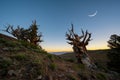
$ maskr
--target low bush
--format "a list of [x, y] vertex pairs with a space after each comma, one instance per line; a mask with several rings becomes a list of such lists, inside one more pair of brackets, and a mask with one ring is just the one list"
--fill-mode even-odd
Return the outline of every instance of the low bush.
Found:
[[97, 79], [100, 80], [107, 80], [105, 74], [101, 73], [97, 73], [99, 74], [96, 74]]
[[71, 58], [67, 59], [64, 60], [71, 62], [75, 62], [75, 60]]
[[56, 70], [57, 67], [55, 63], [51, 63], [49, 66], [49, 67], [52, 71]]
[[26, 60], [27, 58], [27, 56], [26, 55], [21, 53], [22, 54], [17, 54], [12, 57], [15, 58], [17, 60]]
[[70, 80], [77, 80], [75, 77], [71, 75], [67, 75], [67, 76], [69, 79]]
[[9, 47], [16, 47], [17, 43], [7, 40], [3, 39], [5, 38], [0, 38], [0, 43], [1, 43], [6, 46]]
[[7, 58], [3, 59], [5, 58], [0, 58], [0, 68], [5, 68], [9, 67], [12, 63], [11, 59]]
[[53, 61], [54, 59], [54, 55], [48, 53], [47, 56], [49, 59]]

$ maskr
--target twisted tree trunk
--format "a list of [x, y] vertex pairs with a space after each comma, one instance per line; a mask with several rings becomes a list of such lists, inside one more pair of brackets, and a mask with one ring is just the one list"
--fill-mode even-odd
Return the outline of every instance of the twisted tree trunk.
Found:
[[84, 32], [82, 29], [82, 34], [80, 37], [79, 35], [74, 33], [73, 24], [70, 25], [72, 26], [71, 30], [67, 30], [70, 32], [68, 33], [66, 33], [67, 40], [69, 40], [68, 44], [71, 44], [73, 46], [73, 50], [77, 59], [77, 62], [85, 65], [88, 67], [91, 67], [92, 69], [93, 65], [93, 64], [88, 55], [87, 52], [86, 45], [87, 47], [88, 43], [91, 39], [90, 40], [91, 36], [91, 33], [88, 33], [88, 31]]

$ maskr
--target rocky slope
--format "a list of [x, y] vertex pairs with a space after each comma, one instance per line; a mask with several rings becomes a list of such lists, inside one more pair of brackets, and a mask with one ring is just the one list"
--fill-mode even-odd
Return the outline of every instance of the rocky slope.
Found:
[[54, 55], [50, 54], [43, 50], [38, 47], [32, 45], [23, 41], [19, 41], [11, 37], [1, 34], [0, 35], [0, 80], [111, 80], [116, 80], [119, 78], [114, 76], [117, 76], [107, 72], [107, 70], [100, 71], [102, 70], [98, 69], [92, 71], [88, 69], [83, 65], [81, 64], [77, 64], [77, 63], [73, 61], [73, 62], [69, 60], [65, 60], [59, 56]]

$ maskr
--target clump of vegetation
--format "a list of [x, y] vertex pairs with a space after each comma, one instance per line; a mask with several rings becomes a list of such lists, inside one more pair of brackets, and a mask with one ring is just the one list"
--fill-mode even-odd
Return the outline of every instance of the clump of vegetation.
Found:
[[108, 62], [108, 68], [112, 70], [120, 73], [120, 67], [119, 69], [120, 64], [119, 66], [120, 60], [120, 36], [119, 36], [115, 34], [113, 35], [111, 35], [109, 42], [108, 40], [108, 45], [111, 49], [111, 52], [108, 53], [108, 57], [110, 60], [110, 62]]
[[34, 62], [32, 63], [37, 64], [41, 64], [41, 60], [39, 59], [40, 60], [36, 59], [32, 61]]
[[70, 59], [65, 59], [65, 60], [70, 62], [74, 62], [76, 61], [72, 58], [68, 58]]
[[6, 77], [4, 76], [6, 76], [8, 72], [8, 68], [12, 65], [12, 60], [9, 58], [4, 58], [0, 57], [0, 76]]
[[82, 72], [78, 72], [78, 77], [79, 75], [80, 80], [87, 80], [91, 77], [89, 77], [89, 72], [83, 71]]
[[51, 61], [53, 61], [55, 57], [54, 56], [54, 55], [48, 53], [47, 56]]
[[100, 80], [107, 80], [106, 75], [102, 73], [97, 73], [99, 74], [96, 74], [97, 79]]
[[84, 64], [74, 64], [73, 67], [74, 70], [79, 71], [80, 70], [81, 71], [85, 71], [86, 68]]
[[57, 67], [58, 66], [54, 63], [51, 63], [49, 66], [49, 68], [53, 71], [55, 71]]
[[30, 66], [30, 72], [28, 73], [32, 74], [30, 75], [36, 78], [37, 77], [40, 75], [42, 75], [43, 71], [42, 69], [42, 65], [38, 63], [30, 63], [31, 68]]
[[15, 58], [17, 60], [21, 61], [22, 60], [26, 60], [27, 58], [28, 57], [24, 54], [22, 53], [20, 54], [16, 54], [12, 57]]
[[7, 41], [5, 39], [1, 38], [0, 39], [0, 43], [5, 43]]
[[14, 47], [15, 47], [19, 44], [11, 41], [9, 41], [3, 38], [0, 38], [0, 40], [1, 46]]
[[77, 80], [74, 76], [70, 75], [67, 75], [68, 79], [71, 80]]
[[11, 59], [7, 58], [1, 58], [0, 56], [0, 68], [5, 68], [9, 67], [12, 63]]
[[37, 46], [26, 41], [21, 40], [20, 42], [22, 46], [23, 46], [30, 49], [38, 49], [38, 46]]

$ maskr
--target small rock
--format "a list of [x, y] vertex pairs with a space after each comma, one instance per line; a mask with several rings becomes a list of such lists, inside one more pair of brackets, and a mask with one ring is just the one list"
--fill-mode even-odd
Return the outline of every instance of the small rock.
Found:
[[12, 76], [16, 76], [17, 75], [15, 71], [13, 70], [9, 70], [8, 73], [8, 75]]
[[74, 73], [74, 71], [73, 70], [69, 70], [70, 73]]
[[10, 49], [8, 48], [2, 48], [2, 50], [7, 51]]
[[63, 74], [59, 74], [58, 77], [61, 77], [59, 78], [66, 76]]
[[2, 49], [1, 51], [0, 49], [0, 53], [3, 53]]
[[74, 73], [74, 71], [69, 68], [67, 71], [67, 72], [72, 73]]
[[41, 75], [39, 76], [38, 76], [37, 80], [42, 80], [42, 75]]

